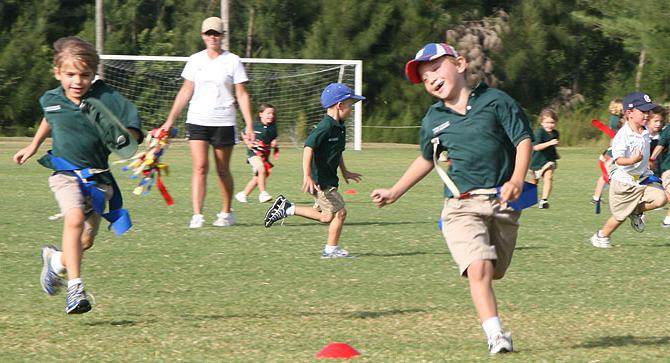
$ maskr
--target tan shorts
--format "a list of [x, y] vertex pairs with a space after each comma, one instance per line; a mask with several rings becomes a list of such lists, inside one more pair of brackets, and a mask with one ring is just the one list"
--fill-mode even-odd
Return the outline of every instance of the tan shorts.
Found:
[[530, 170], [529, 168], [528, 172], [533, 179], [541, 179], [544, 174], [547, 170], [553, 170], [557, 168], [557, 166], [556, 162], [552, 161], [546, 163], [538, 170]]
[[256, 156], [252, 156], [248, 158], [249, 163], [252, 167], [252, 171], [253, 175], [257, 175], [258, 171], [259, 170], [264, 169], [264, 165], [263, 161], [260, 157]]
[[315, 199], [315, 206], [318, 205], [318, 208], [323, 212], [336, 213], [345, 207], [345, 203], [342, 195], [338, 192], [336, 187], [332, 187], [324, 191], [317, 191], [311, 194]]
[[661, 177], [662, 181], [662, 185], [665, 191], [669, 193], [670, 193], [670, 170], [666, 170], [668, 171], [663, 172]]
[[648, 185], [630, 185], [611, 179], [609, 193], [609, 203], [611, 212], [614, 218], [618, 221], [623, 221], [631, 214], [635, 212], [640, 203], [647, 202], [652, 202], [656, 200], [665, 198], [665, 193], [657, 183], [653, 183]]
[[[84, 233], [92, 236], [96, 235], [100, 224], [101, 216], [93, 211], [90, 197], [84, 197], [81, 191], [77, 177], [64, 174], [56, 174], [49, 177], [48, 182], [61, 211], [64, 214], [71, 209], [76, 208], [82, 209], [86, 217], [84, 225]], [[97, 187], [105, 193], [105, 200], [109, 201], [113, 194], [113, 190], [112, 186], [105, 184], [97, 184]]]
[[441, 216], [442, 222], [442, 232], [453, 259], [459, 265], [459, 271], [462, 276], [467, 276], [467, 269], [473, 261], [484, 260], [493, 260], [496, 274], [503, 274], [510, 265], [516, 242], [519, 225], [518, 220], [521, 213], [510, 208], [501, 209], [499, 199], [486, 196], [474, 196], [468, 199], [445, 199], [444, 206]]

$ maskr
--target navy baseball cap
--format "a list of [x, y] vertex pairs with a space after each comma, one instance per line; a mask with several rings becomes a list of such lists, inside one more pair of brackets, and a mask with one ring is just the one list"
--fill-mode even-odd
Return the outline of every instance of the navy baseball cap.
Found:
[[635, 108], [641, 111], [646, 112], [651, 110], [657, 106], [653, 103], [649, 95], [642, 92], [633, 92], [623, 97], [623, 107], [624, 111]]
[[423, 82], [417, 71], [418, 63], [426, 61], [430, 61], [446, 55], [451, 56], [455, 58], [459, 56], [456, 50], [451, 46], [445, 43], [428, 43], [416, 53], [415, 58], [407, 62], [405, 66], [405, 71], [407, 79], [414, 84]]
[[357, 101], [366, 99], [364, 96], [356, 95], [353, 90], [341, 83], [332, 83], [326, 86], [321, 95], [320, 100], [322, 107], [326, 109], [334, 105], [347, 99], [352, 99], [356, 102]]

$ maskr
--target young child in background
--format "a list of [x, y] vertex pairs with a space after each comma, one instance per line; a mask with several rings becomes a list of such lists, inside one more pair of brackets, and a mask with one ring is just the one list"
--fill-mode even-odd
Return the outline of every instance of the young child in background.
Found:
[[247, 154], [247, 161], [252, 167], [253, 176], [242, 191], [235, 195], [236, 200], [242, 203], [246, 203], [248, 196], [257, 185], [260, 192], [258, 198], [259, 202], [263, 203], [271, 201], [272, 197], [266, 190], [266, 182], [273, 164], [269, 160], [271, 149], [275, 149], [275, 158], [278, 156], [277, 151], [277, 131], [275, 121], [276, 108], [272, 104], [264, 103], [259, 106], [257, 114], [257, 119], [253, 125], [253, 131], [255, 135], [255, 141], [249, 142], [245, 136], [244, 139], [248, 146]]
[[[62, 252], [53, 246], [44, 246], [41, 251], [43, 265], [40, 280], [42, 288], [48, 295], [56, 294], [63, 283], [61, 275], [67, 274], [66, 314], [78, 314], [88, 312], [91, 308], [84, 287], [80, 271], [83, 252], [92, 247], [101, 219], [100, 208], [104, 209], [104, 202], [108, 201], [120, 203], [120, 192], [109, 169], [108, 158], [110, 152], [107, 141], [80, 108], [88, 101], [99, 100], [123, 122], [127, 132], [138, 141], [142, 140], [141, 125], [137, 110], [133, 104], [101, 80], [94, 80], [99, 58], [94, 47], [89, 43], [77, 37], [65, 37], [54, 42], [54, 74], [61, 86], [44, 93], [40, 100], [44, 117], [30, 145], [17, 152], [12, 159], [18, 164], [23, 164], [36, 153], [40, 146], [50, 133], [52, 137], [52, 150], [38, 162], [55, 171], [49, 178], [49, 185], [63, 214]], [[74, 166], [65, 168], [61, 165]]]
[[666, 197], [664, 191], [652, 184], [645, 183], [645, 179], [654, 174], [647, 168], [650, 155], [650, 140], [649, 133], [644, 126], [648, 119], [649, 111], [656, 107], [649, 96], [641, 92], [634, 92], [624, 97], [623, 102], [625, 123], [617, 133], [612, 142], [612, 154], [616, 167], [611, 173], [610, 178], [609, 204], [612, 215], [605, 223], [590, 239], [593, 246], [600, 248], [610, 248], [610, 235], [621, 225], [626, 218], [630, 218], [631, 226], [638, 232], [643, 232], [645, 228], [645, 219], [644, 212], [661, 207], [666, 203]]
[[539, 209], [549, 209], [548, 199], [552, 189], [553, 172], [557, 167], [557, 160], [560, 159], [555, 146], [559, 144], [559, 132], [555, 128], [558, 121], [558, 115], [552, 108], [545, 108], [540, 113], [539, 117], [540, 125], [536, 130], [533, 145], [533, 149], [529, 171], [530, 178], [529, 182], [533, 184], [538, 184], [540, 178], [543, 180], [542, 198], [539, 202]]
[[[443, 235], [454, 260], [458, 265], [460, 274], [468, 279], [472, 300], [486, 336], [490, 354], [513, 352], [511, 333], [504, 332], [498, 314], [496, 299], [491, 282], [503, 277], [510, 264], [516, 243], [521, 212], [511, 208], [507, 203], [516, 200], [521, 194], [530, 159], [532, 144], [532, 132], [524, 112], [515, 100], [505, 93], [481, 83], [472, 88], [466, 82], [467, 61], [452, 47], [444, 43], [431, 43], [424, 46], [405, 67], [407, 77], [411, 83], [422, 83], [427, 92], [440, 100], [429, 108], [423, 119], [420, 134], [420, 154], [390, 189], [374, 189], [371, 194], [372, 201], [379, 207], [394, 203], [433, 169], [435, 165], [445, 184], [441, 219]], [[438, 157], [445, 150], [452, 164], [446, 173], [438, 166]]]
[[347, 214], [343, 197], [338, 191], [339, 181], [337, 173], [338, 166], [346, 183], [350, 180], [360, 182], [361, 174], [351, 172], [346, 168], [342, 154], [345, 148], [346, 138], [344, 123], [352, 111], [354, 103], [366, 98], [355, 94], [353, 90], [341, 83], [331, 83], [323, 91], [320, 98], [322, 107], [326, 110], [326, 114], [319, 124], [312, 130], [305, 142], [303, 157], [303, 179], [302, 190], [311, 194], [315, 200], [314, 207], [297, 206], [280, 194], [266, 213], [264, 223], [266, 227], [272, 226], [276, 221], [284, 219], [288, 216], [295, 215], [329, 224], [327, 241], [320, 258], [336, 258], [349, 257], [349, 253], [338, 246], [341, 231]]
[[[658, 169], [657, 175], [661, 175], [662, 185], [668, 199], [670, 200], [670, 156], [668, 155], [670, 148], [670, 127], [665, 126], [662, 130], [657, 144], [650, 157], [650, 164], [653, 163]], [[668, 110], [664, 107], [659, 106], [653, 109], [650, 114], [651, 119], [655, 118], [658, 119], [663, 120], [663, 124], [667, 120]], [[669, 209], [662, 223], [662, 227], [666, 228], [670, 227], [670, 211]]]
[[[653, 155], [653, 153], [660, 140], [660, 133], [665, 125], [665, 119], [667, 114], [665, 108], [661, 106], [657, 106], [649, 112], [649, 116], [646, 127], [650, 134], [650, 149]], [[655, 156], [651, 155], [649, 161], [649, 168], [656, 176], [661, 176], [660, 168], [659, 167], [661, 162], [662, 156]]]
[[610, 114], [608, 121], [608, 125], [613, 131], [617, 132], [622, 125], [623, 124], [621, 119], [623, 114], [623, 104], [621, 99], [616, 98], [611, 100], [608, 107], [608, 110]]

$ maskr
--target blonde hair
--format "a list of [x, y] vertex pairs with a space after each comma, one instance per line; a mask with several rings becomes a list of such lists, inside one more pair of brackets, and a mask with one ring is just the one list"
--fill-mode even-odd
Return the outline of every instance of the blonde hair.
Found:
[[87, 69], [96, 72], [100, 59], [93, 45], [86, 41], [76, 36], [62, 37], [55, 41], [53, 45], [54, 51], [53, 63], [55, 67], [61, 67], [66, 60], [71, 58], [82, 65]]
[[608, 107], [608, 111], [613, 115], [618, 116], [622, 116], [623, 114], [623, 103], [621, 99], [616, 98], [612, 100], [611, 100]]
[[556, 111], [552, 108], [547, 107], [547, 108], [542, 109], [539, 115], [538, 119], [541, 124], [543, 117], [547, 117], [555, 121], [556, 122], [558, 122], [558, 115]]

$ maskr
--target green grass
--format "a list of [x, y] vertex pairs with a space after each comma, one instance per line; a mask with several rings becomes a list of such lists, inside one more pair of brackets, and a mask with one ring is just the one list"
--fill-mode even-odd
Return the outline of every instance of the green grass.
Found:
[[[485, 341], [469, 297], [466, 280], [460, 277], [435, 223], [441, 208], [441, 184], [433, 172], [393, 206], [377, 210], [367, 197], [373, 188], [392, 185], [417, 154], [416, 148], [392, 145], [344, 153], [349, 168], [364, 175], [363, 183], [341, 188], [356, 188], [358, 195], [345, 195], [349, 215], [340, 241], [356, 258], [341, 260], [319, 260], [319, 254], [325, 239], [326, 227], [300, 218], [288, 218], [283, 226], [263, 228], [262, 220], [267, 204], [235, 205], [239, 224], [228, 229], [209, 226], [219, 207], [218, 191], [212, 176], [205, 210], [208, 226], [190, 231], [190, 163], [186, 144], [177, 142], [164, 158], [172, 170], [165, 181], [176, 202], [168, 208], [154, 191], [144, 199], [131, 194], [135, 183], [116, 170], [135, 227], [122, 238], [102, 229], [92, 250], [84, 254], [83, 277], [96, 302], [92, 312], [79, 316], [64, 315], [64, 296], [48, 297], [39, 289], [39, 248], [46, 243], [60, 245], [61, 223], [46, 220], [57, 208], [45, 181], [49, 172], [32, 160], [21, 168], [12, 164], [12, 153], [28, 143], [27, 139], [3, 139], [0, 143], [0, 201], [0, 268], [5, 279], [0, 287], [0, 356], [2, 361], [68, 361], [311, 362], [322, 347], [331, 342], [347, 342], [362, 353], [355, 362], [398, 362], [489, 361]], [[493, 358], [505, 362], [567, 361], [588, 362], [666, 361], [670, 338], [669, 278], [670, 242], [659, 224], [664, 212], [650, 212], [646, 232], [638, 235], [626, 224], [612, 236], [613, 249], [603, 250], [591, 247], [587, 240], [608, 215], [595, 216], [589, 200], [598, 171], [596, 161], [599, 148], [562, 148], [550, 210], [529, 209], [522, 215], [518, 245], [508, 276], [495, 284], [502, 322], [513, 334], [517, 353]], [[298, 203], [311, 204], [311, 197], [301, 193], [300, 149], [285, 147], [269, 181], [269, 192], [282, 193]], [[238, 191], [251, 175], [241, 150], [234, 151], [233, 171]]]

